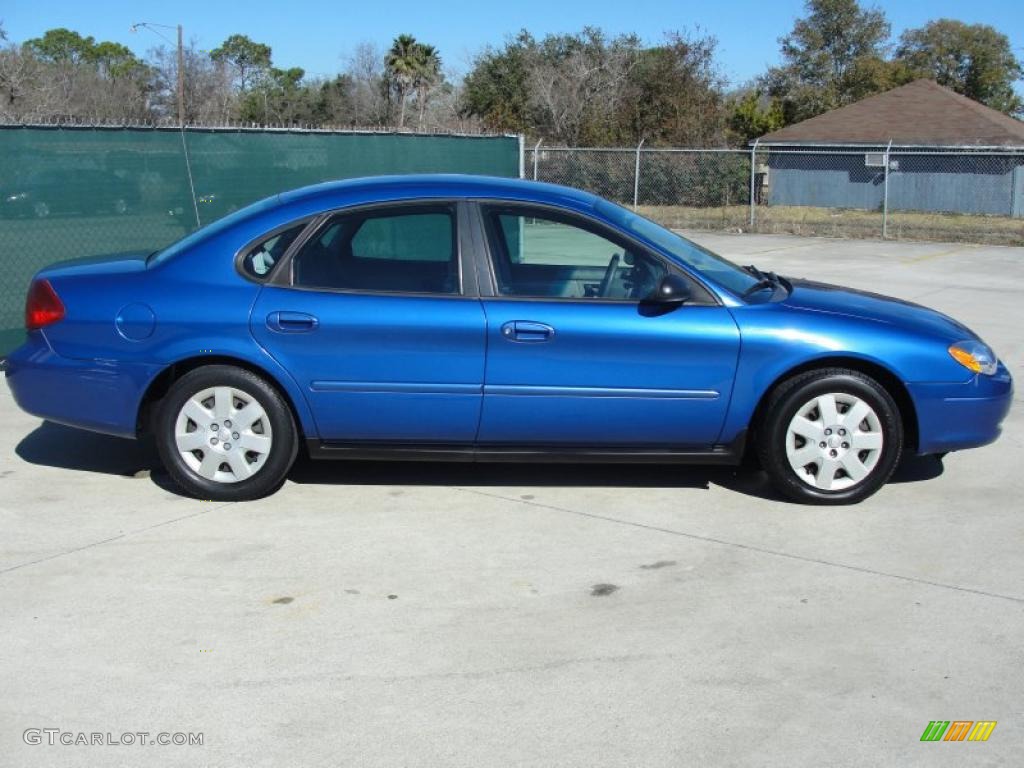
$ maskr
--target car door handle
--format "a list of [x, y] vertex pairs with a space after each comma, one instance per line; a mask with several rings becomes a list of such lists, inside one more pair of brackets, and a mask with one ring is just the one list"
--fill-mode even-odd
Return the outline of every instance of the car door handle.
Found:
[[308, 332], [317, 328], [319, 323], [317, 318], [306, 313], [285, 311], [277, 311], [269, 314], [266, 319], [267, 327], [276, 332], [289, 333]]
[[519, 342], [546, 342], [551, 340], [555, 333], [554, 328], [546, 324], [532, 321], [511, 321], [502, 325], [501, 332], [503, 337], [510, 341]]

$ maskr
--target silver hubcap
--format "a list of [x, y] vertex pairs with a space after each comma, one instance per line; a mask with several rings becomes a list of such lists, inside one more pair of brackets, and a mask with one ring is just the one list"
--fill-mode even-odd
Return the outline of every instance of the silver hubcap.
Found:
[[201, 477], [221, 483], [234, 483], [247, 479], [263, 468], [270, 453], [272, 444], [272, 431], [269, 419], [263, 407], [251, 394], [233, 387], [222, 386], [205, 389], [197, 393], [185, 403], [179, 412], [175, 426], [175, 442], [180, 455], [187, 465]]
[[786, 453], [790, 466], [801, 480], [814, 488], [833, 491], [848, 489], [864, 481], [876, 467], [882, 454], [884, 440], [880, 420], [870, 405], [854, 395], [843, 393], [830, 393], [816, 397], [802, 406], [790, 421], [786, 436]]

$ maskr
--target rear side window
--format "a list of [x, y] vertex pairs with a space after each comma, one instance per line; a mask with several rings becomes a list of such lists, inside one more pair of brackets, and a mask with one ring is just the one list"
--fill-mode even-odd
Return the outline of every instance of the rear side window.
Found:
[[333, 218], [294, 256], [292, 284], [299, 287], [339, 290], [358, 290], [407, 293], [455, 294], [460, 293], [455, 217], [449, 206], [428, 206], [345, 214]]
[[242, 259], [242, 265], [247, 274], [257, 279], [265, 278], [291, 245], [305, 228], [306, 224], [302, 223], [281, 231], [276, 232], [249, 249]]

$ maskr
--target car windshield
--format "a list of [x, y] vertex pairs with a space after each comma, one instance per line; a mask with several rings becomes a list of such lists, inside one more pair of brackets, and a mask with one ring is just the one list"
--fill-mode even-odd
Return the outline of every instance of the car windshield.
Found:
[[278, 203], [278, 196], [274, 195], [251, 204], [199, 228], [163, 249], [155, 252], [148, 257], [147, 265], [151, 266], [161, 263], [186, 250], [205, 239], [220, 233], [238, 222], [272, 207]]
[[758, 278], [742, 268], [662, 226], [623, 207], [601, 199], [595, 206], [598, 212], [623, 229], [649, 241], [699, 274], [708, 278], [735, 294], [741, 296], [758, 282]]

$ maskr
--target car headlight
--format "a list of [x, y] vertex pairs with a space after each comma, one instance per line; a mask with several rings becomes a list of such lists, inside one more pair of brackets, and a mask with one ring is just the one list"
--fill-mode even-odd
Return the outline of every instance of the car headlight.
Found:
[[990, 375], [995, 374], [998, 366], [998, 359], [992, 349], [982, 342], [975, 340], [956, 342], [948, 348], [949, 354], [959, 363], [972, 372]]

